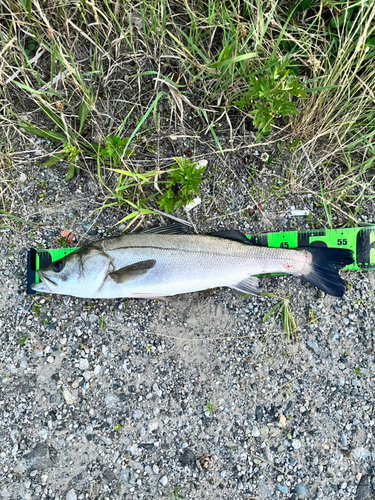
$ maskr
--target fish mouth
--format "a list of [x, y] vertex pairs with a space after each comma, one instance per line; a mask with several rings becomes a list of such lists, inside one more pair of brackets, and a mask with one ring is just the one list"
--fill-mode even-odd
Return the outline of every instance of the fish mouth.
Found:
[[41, 270], [38, 270], [37, 273], [38, 276], [47, 289], [51, 291], [58, 286], [56, 282], [55, 282], [50, 278], [45, 275], [44, 274]]

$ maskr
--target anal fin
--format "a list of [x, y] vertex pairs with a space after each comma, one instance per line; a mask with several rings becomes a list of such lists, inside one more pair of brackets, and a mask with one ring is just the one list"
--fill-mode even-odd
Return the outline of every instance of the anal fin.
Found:
[[251, 276], [249, 277], [244, 279], [237, 283], [230, 285], [229, 284], [230, 288], [235, 289], [243, 293], [255, 295], [259, 295], [259, 279], [255, 277]]
[[150, 299], [154, 299], [163, 300], [163, 301], [167, 300], [165, 296], [149, 293], [134, 293], [130, 295], [129, 294], [129, 298], [137, 298], [142, 299], [140, 298]]

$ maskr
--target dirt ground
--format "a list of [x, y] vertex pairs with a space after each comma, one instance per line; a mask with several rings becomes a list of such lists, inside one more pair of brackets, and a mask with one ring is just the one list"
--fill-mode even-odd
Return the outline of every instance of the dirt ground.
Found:
[[[68, 182], [63, 182], [68, 168], [64, 162], [48, 169], [40, 165], [40, 152], [52, 148], [47, 141], [33, 138], [31, 143], [18, 144], [12, 154], [13, 168], [1, 173], [8, 186], [6, 197], [13, 197], [12, 214], [27, 223], [2, 218], [0, 281], [1, 376], [0, 393], [0, 499], [150, 499], [154, 498], [217, 499], [333, 499], [368, 500], [375, 495], [374, 397], [375, 361], [373, 346], [375, 335], [374, 275], [370, 273], [342, 273], [351, 285], [342, 299], [319, 295], [315, 288], [292, 277], [263, 278], [263, 290], [290, 297], [293, 316], [298, 328], [297, 340], [287, 343], [279, 318], [262, 319], [278, 300], [266, 297], [244, 297], [237, 291], [222, 289], [174, 297], [165, 302], [146, 300], [88, 300], [46, 295], [26, 296], [26, 269], [28, 248], [56, 248], [55, 239], [64, 228], [75, 233], [77, 245], [119, 234], [123, 227], [113, 225], [128, 213], [122, 209], [100, 209], [104, 196], [93, 175], [85, 171]], [[165, 139], [162, 143], [162, 159], [192, 152], [193, 157], [208, 159], [208, 167], [200, 192], [202, 203], [186, 215], [182, 209], [177, 215], [193, 223], [199, 232], [229, 228], [255, 234], [260, 232], [321, 227], [323, 208], [316, 205], [317, 197], [308, 190], [313, 184], [313, 171], [279, 199], [271, 189], [273, 183], [288, 176], [287, 169], [297, 161], [277, 153], [276, 140], [260, 150], [249, 133], [237, 141], [234, 152], [214, 153], [215, 148], [186, 139]], [[374, 206], [368, 201], [358, 222], [373, 222]], [[292, 208], [311, 211], [312, 218], [290, 216]], [[263, 152], [274, 158], [270, 165], [261, 161]], [[303, 162], [308, 172], [308, 161], [302, 154], [296, 163]], [[154, 221], [168, 223], [164, 215]]]

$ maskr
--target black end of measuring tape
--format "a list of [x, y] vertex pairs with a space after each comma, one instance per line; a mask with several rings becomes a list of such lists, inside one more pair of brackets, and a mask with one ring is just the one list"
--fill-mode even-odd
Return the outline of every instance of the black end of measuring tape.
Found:
[[35, 249], [32, 249], [28, 251], [28, 256], [27, 277], [27, 293], [28, 295], [35, 294], [35, 291], [31, 289], [31, 284], [35, 283], [36, 265], [36, 253], [37, 253]]
[[51, 254], [47, 251], [38, 251], [38, 252], [34, 249], [30, 249], [28, 253], [27, 279], [27, 294], [30, 295], [37, 293], [31, 289], [31, 285], [35, 282], [37, 268], [36, 270], [36, 257], [38, 254], [39, 262], [39, 268], [41, 268], [49, 265], [52, 261]]
[[42, 268], [47, 266], [52, 262], [52, 258], [50, 253], [49, 252], [44, 250], [45, 251], [42, 251], [38, 252], [39, 262], [39, 268]]

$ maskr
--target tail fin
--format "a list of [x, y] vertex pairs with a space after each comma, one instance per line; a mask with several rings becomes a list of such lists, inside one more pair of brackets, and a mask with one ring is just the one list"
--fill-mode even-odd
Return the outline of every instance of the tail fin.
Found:
[[300, 249], [310, 252], [312, 256], [311, 270], [307, 275], [299, 276], [311, 284], [328, 294], [337, 297], [341, 297], [345, 293], [346, 285], [345, 283], [339, 275], [338, 271], [342, 268], [354, 262], [352, 250], [343, 249], [318, 247], [307, 247]]

